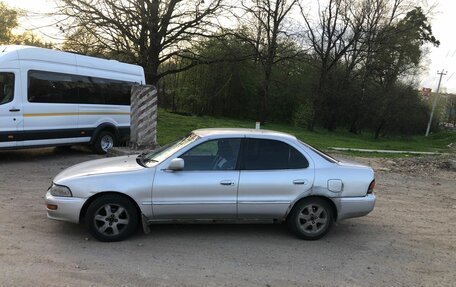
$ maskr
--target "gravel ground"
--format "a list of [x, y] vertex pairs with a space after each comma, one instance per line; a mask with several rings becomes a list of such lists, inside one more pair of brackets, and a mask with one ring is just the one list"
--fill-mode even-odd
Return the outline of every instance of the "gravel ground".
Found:
[[139, 233], [127, 241], [116, 243], [103, 243], [93, 240], [81, 226], [46, 219], [43, 198], [52, 178], [61, 170], [73, 164], [100, 157], [82, 149], [63, 150], [53, 149], [0, 152], [0, 286], [454, 286], [456, 279], [456, 172], [437, 168], [431, 173], [407, 172], [384, 166], [392, 163], [382, 159], [356, 159], [371, 164], [377, 171], [377, 204], [375, 210], [366, 217], [342, 221], [323, 239], [312, 242], [299, 240], [289, 233], [284, 225], [154, 225], [150, 235]]

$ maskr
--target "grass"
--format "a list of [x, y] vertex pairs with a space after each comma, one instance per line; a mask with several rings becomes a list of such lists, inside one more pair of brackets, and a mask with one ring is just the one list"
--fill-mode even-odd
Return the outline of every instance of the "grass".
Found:
[[[310, 132], [303, 128], [285, 124], [270, 123], [261, 127], [267, 129], [285, 132], [294, 135], [301, 140], [320, 149], [327, 149], [331, 147], [395, 150], [438, 152], [450, 152], [448, 145], [456, 142], [456, 132], [442, 132], [434, 134], [428, 137], [421, 136], [405, 137], [393, 137], [376, 139], [370, 134], [356, 135], [343, 131], [329, 132], [325, 130], [318, 130], [314, 132]], [[229, 127], [240, 128], [254, 128], [256, 122], [249, 120], [241, 120], [225, 118], [218, 118], [206, 116], [199, 117], [195, 116], [184, 116], [168, 112], [164, 110], [160, 109], [158, 113], [158, 144], [163, 145], [185, 135], [190, 131], [201, 128]], [[397, 157], [397, 155], [389, 155], [382, 153], [390, 157]], [[372, 156], [380, 156], [377, 154]], [[366, 153], [361, 153], [363, 154], [370, 155]]]

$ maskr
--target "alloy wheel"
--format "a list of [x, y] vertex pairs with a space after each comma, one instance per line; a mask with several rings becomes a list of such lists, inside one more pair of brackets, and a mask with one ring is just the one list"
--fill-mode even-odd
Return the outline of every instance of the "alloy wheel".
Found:
[[119, 234], [124, 231], [127, 227], [130, 221], [129, 214], [125, 208], [117, 204], [105, 204], [98, 209], [95, 214], [94, 219], [94, 225], [99, 233], [109, 236], [114, 236]]

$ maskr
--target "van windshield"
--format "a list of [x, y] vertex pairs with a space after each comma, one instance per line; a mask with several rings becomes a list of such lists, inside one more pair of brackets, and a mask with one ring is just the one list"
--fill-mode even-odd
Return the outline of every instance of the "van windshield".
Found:
[[0, 72], [0, 105], [11, 102], [13, 100], [14, 92], [14, 74], [12, 73]]

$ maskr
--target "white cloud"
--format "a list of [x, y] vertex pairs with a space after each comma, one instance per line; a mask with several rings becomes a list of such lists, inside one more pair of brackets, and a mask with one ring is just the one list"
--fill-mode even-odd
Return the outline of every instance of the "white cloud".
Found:
[[452, 0], [441, 0], [435, 4], [437, 4], [435, 12], [431, 20], [432, 29], [435, 36], [441, 43], [439, 48], [431, 47], [428, 57], [429, 66], [423, 76], [422, 86], [432, 88], [434, 92], [437, 88], [439, 76], [436, 72], [443, 70], [448, 71], [447, 75], [443, 77], [441, 87], [449, 92], [456, 93], [456, 39], [455, 35], [456, 25], [456, 1]]

